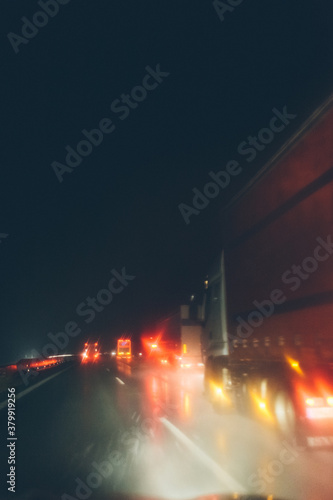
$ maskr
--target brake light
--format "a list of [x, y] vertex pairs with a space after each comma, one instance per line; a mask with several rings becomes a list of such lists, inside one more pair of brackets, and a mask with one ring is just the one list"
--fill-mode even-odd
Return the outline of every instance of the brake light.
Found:
[[325, 399], [326, 398], [320, 397], [305, 397], [304, 399], [306, 408], [307, 407], [313, 408], [317, 408], [326, 406]]

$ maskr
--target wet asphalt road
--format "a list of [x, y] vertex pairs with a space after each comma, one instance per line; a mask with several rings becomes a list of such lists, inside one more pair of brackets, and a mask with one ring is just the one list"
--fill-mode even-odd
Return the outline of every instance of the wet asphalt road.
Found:
[[116, 498], [117, 493], [125, 492], [135, 496], [187, 499], [206, 494], [233, 492], [271, 494], [286, 500], [333, 500], [333, 451], [328, 449], [304, 449], [278, 435], [271, 426], [238, 415], [233, 411], [216, 413], [203, 394], [203, 371], [187, 371], [154, 366], [143, 362], [130, 365], [104, 358], [96, 365], [74, 364], [57, 369], [51, 378], [44, 377], [45, 383], [31, 390], [16, 401], [16, 427], [15, 458], [16, 488], [14, 494], [7, 491], [6, 475], [9, 471], [7, 460], [9, 450], [6, 446], [7, 428], [7, 405], [0, 410], [1, 439], [1, 498], [29, 498], [33, 496], [47, 499], [52, 495], [63, 500]]

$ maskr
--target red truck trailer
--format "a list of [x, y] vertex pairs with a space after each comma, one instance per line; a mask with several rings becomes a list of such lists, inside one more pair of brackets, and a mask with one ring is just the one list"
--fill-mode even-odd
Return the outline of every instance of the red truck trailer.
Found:
[[332, 95], [303, 125], [261, 170], [223, 212], [220, 229], [225, 243], [223, 251], [209, 274], [206, 284], [202, 346], [205, 369], [205, 388], [212, 401], [218, 406], [233, 405], [244, 413], [261, 415], [286, 434], [295, 436], [310, 445], [333, 444], [333, 121]]

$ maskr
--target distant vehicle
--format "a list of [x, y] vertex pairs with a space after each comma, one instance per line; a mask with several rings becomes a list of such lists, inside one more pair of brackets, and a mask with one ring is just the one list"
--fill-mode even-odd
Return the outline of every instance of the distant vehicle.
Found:
[[159, 334], [157, 337], [153, 338], [142, 339], [147, 360], [153, 362], [161, 364], [175, 364], [176, 360], [179, 358], [178, 345], [176, 342], [168, 340], [163, 340]]
[[97, 362], [99, 359], [100, 354], [100, 350], [99, 343], [97, 342], [86, 342], [84, 345], [84, 349], [82, 353], [82, 362], [85, 363]]
[[224, 248], [207, 279], [204, 307], [204, 331], [202, 339], [206, 392], [214, 405], [221, 407], [230, 404], [248, 415], [259, 415], [274, 424], [286, 435], [299, 437], [301, 442], [310, 446], [333, 444], [333, 338], [332, 334], [333, 282], [333, 213], [332, 209], [333, 187], [332, 157], [333, 153], [333, 98], [331, 97], [273, 157], [242, 192], [234, 199], [224, 211], [219, 230], [223, 234]]
[[129, 339], [120, 338], [117, 342], [117, 359], [127, 359], [127, 360], [131, 359], [132, 355], [131, 348], [131, 340]]
[[159, 332], [158, 336], [143, 340], [146, 352], [151, 359], [159, 362], [164, 365], [168, 365], [177, 366], [181, 368], [191, 368], [203, 366], [201, 350], [202, 320], [198, 318], [201, 313], [201, 307], [192, 302], [188, 305], [182, 305], [172, 314], [158, 323], [157, 328]]

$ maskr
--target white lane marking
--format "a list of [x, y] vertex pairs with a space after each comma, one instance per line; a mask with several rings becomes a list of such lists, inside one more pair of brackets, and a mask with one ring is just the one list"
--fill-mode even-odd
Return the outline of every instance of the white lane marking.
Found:
[[164, 417], [160, 417], [160, 420], [164, 426], [172, 432], [176, 438], [180, 441], [192, 452], [194, 456], [206, 466], [209, 470], [213, 472], [220, 481], [230, 490], [234, 492], [241, 493], [246, 493], [245, 488], [237, 481], [226, 471], [223, 469], [210, 457], [175, 426], [168, 420]]
[[[36, 389], [53, 378], [68, 370], [68, 369], [72, 367], [67, 367], [67, 368], [57, 373], [52, 375], [41, 381], [26, 389], [22, 391], [16, 395], [16, 400], [17, 400], [26, 395], [32, 391]], [[7, 406], [7, 401], [3, 401], [5, 402], [0, 403], [0, 410]]]
[[105, 368], [107, 369], [105, 370], [109, 372], [111, 370], [109, 368]]
[[125, 385], [125, 381], [124, 383], [120, 378], [116, 377], [115, 377], [118, 382], [123, 385]]

